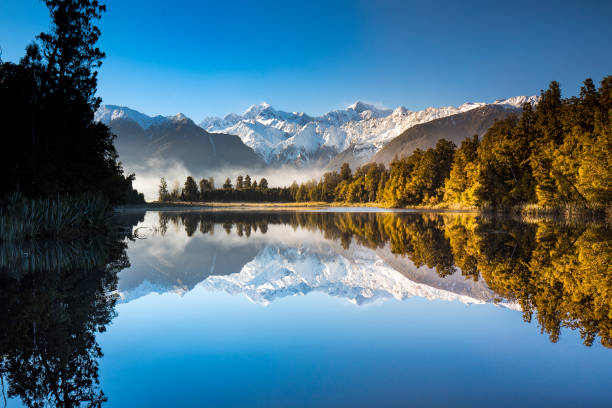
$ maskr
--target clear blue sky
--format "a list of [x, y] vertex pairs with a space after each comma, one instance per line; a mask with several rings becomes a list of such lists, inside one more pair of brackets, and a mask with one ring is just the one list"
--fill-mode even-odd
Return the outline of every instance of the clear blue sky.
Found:
[[[536, 94], [554, 78], [561, 83], [565, 95], [575, 94], [582, 80], [589, 76], [598, 81], [612, 72], [612, 1], [488, 1], [484, 2], [334, 1], [273, 2], [259, 1], [141, 1], [107, 0], [108, 10], [100, 23], [103, 34], [99, 45], [108, 54], [100, 71], [99, 93], [104, 103], [126, 105], [148, 114], [173, 114], [180, 111], [197, 120], [207, 116], [242, 111], [251, 104], [266, 101], [279, 109], [317, 114], [348, 105], [358, 99], [393, 107], [401, 105], [414, 110], [430, 106], [455, 105], [468, 101], [486, 101], [522, 94]], [[0, 0], [0, 43], [3, 60], [18, 61], [27, 43], [49, 26], [46, 8], [39, 0]]]

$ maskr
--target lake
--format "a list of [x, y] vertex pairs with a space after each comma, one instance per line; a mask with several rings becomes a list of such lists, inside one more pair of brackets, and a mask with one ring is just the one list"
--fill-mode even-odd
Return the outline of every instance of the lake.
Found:
[[0, 251], [0, 306], [4, 312], [0, 325], [1, 382], [7, 407], [47, 405], [51, 406], [166, 407], [359, 407], [384, 406], [471, 407], [612, 406], [612, 231], [609, 225], [497, 218], [469, 214], [373, 211], [369, 210], [218, 210], [124, 212], [118, 219], [127, 228], [112, 237], [94, 237], [76, 242], [51, 242], [3, 245]]

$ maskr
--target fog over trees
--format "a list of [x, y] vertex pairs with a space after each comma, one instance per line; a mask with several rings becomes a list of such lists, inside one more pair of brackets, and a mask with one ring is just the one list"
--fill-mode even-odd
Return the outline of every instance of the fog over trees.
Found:
[[318, 180], [270, 189], [264, 178], [256, 185], [251, 183], [249, 175], [237, 177], [233, 187], [229, 178], [221, 189], [201, 188], [197, 195], [193, 192], [180, 194], [182, 199], [193, 198], [198, 201], [270, 201], [372, 203], [393, 207], [416, 206], [451, 206], [486, 208], [504, 208], [532, 204], [546, 209], [561, 206], [604, 207], [612, 200], [612, 76], [607, 76], [597, 88], [591, 79], [586, 79], [578, 97], [562, 99], [559, 83], [553, 81], [547, 90], [542, 92], [540, 101], [534, 109], [530, 103], [524, 105], [522, 115], [511, 115], [505, 119], [496, 121], [481, 139], [476, 135], [463, 141], [458, 147], [452, 142], [442, 139], [432, 148], [425, 150], [417, 149], [408, 156], [393, 159], [388, 170], [383, 164], [369, 163], [353, 171], [347, 163], [342, 165], [339, 172], [327, 172]]

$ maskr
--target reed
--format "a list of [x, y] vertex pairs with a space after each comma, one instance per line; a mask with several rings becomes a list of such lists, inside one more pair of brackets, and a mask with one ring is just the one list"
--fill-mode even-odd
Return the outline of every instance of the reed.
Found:
[[104, 229], [112, 213], [112, 209], [107, 201], [98, 195], [86, 194], [77, 197], [69, 196], [61, 196], [51, 199], [28, 199], [18, 194], [14, 194], [9, 197], [7, 204], [0, 211], [0, 241], [5, 241], [51, 237], [70, 236], [87, 232]]

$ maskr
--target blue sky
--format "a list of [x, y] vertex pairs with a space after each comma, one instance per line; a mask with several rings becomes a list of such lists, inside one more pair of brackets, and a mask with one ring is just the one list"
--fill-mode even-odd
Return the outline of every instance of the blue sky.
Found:
[[[457, 105], [467, 101], [487, 101], [522, 94], [536, 94], [553, 79], [561, 83], [565, 95], [575, 94], [583, 78], [591, 77], [597, 81], [612, 73], [612, 1], [502, 2], [316, 1], [294, 2], [236, 1], [135, 1], [107, 0], [108, 10], [100, 24], [103, 34], [99, 45], [108, 54], [100, 71], [99, 93], [104, 103], [125, 105], [149, 114], [174, 114], [180, 111], [197, 120], [207, 116], [242, 111], [252, 104], [267, 101], [278, 109], [318, 114], [348, 105], [358, 99], [393, 107], [400, 105], [415, 110], [430, 106]], [[17, 61], [35, 34], [48, 29], [48, 15], [43, 3], [37, 0], [0, 0], [0, 43], [3, 60]]]

